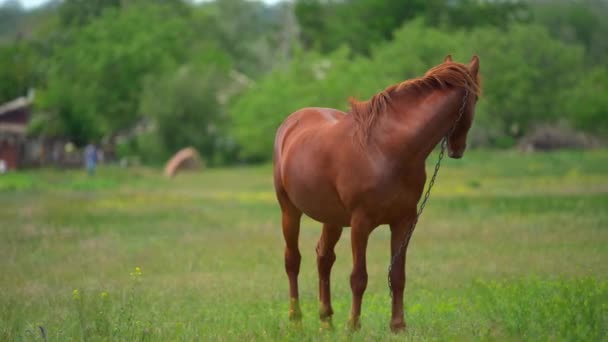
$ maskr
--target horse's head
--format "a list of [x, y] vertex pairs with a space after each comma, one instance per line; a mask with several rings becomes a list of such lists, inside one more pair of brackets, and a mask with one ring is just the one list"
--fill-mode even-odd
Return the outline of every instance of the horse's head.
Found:
[[[467, 84], [463, 95], [462, 104], [457, 107], [455, 117], [459, 118], [455, 125], [451, 134], [448, 138], [448, 145], [447, 143], [449, 157], [457, 159], [462, 157], [466, 148], [466, 140], [469, 129], [472, 125], [476, 103], [477, 103], [479, 91], [479, 79], [478, 75], [479, 69], [479, 58], [475, 55], [470, 62], [466, 66], [470, 75], [471, 80], [474, 84]], [[443, 62], [452, 62], [451, 56], [448, 55]], [[462, 114], [460, 117], [460, 111], [462, 107]]]

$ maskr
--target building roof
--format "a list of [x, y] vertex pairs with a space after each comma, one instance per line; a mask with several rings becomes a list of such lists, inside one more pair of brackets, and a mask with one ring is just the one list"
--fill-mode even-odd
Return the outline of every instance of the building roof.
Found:
[[0, 133], [21, 135], [25, 134], [29, 115], [29, 108], [31, 104], [31, 98], [25, 97], [20, 97], [18, 98], [0, 105]]
[[31, 103], [30, 99], [26, 97], [20, 97], [18, 98], [0, 105], [0, 116], [10, 113], [16, 110], [27, 108]]

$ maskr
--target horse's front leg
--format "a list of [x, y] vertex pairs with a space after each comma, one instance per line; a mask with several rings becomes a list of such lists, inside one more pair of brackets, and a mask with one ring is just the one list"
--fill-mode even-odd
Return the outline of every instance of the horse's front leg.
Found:
[[366, 251], [369, 235], [374, 227], [369, 221], [363, 218], [359, 218], [355, 217], [351, 223], [351, 238], [353, 261], [353, 269], [350, 278], [350, 282], [352, 293], [352, 297], [351, 316], [349, 320], [349, 327], [353, 330], [358, 330], [360, 327], [360, 319], [362, 300], [363, 295], [367, 285], [368, 277], [366, 266]]
[[[403, 300], [406, 277], [405, 269], [405, 265], [407, 249], [411, 235], [412, 225], [415, 216], [403, 220], [398, 223], [390, 225], [391, 231], [391, 262], [393, 262], [389, 276], [390, 278], [392, 294], [392, 316], [390, 324], [391, 331], [397, 332], [405, 330], [406, 325], [404, 318]], [[399, 254], [395, 257], [398, 252]]]
[[319, 280], [319, 297], [320, 303], [319, 314], [323, 329], [324, 328], [332, 328], [331, 318], [333, 314], [333, 310], [331, 305], [330, 280], [331, 269], [336, 259], [334, 248], [340, 237], [343, 229], [343, 227], [324, 224], [321, 236], [316, 249]]

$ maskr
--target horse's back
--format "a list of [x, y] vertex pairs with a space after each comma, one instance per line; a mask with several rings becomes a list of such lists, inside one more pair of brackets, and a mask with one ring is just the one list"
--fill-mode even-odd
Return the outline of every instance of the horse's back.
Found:
[[308, 107], [299, 110], [289, 115], [283, 122], [277, 130], [275, 138], [275, 163], [280, 162], [283, 150], [284, 150], [287, 140], [292, 140], [289, 135], [300, 135], [312, 131], [318, 132], [318, 130], [333, 125], [343, 119], [346, 115], [344, 112], [330, 108]]

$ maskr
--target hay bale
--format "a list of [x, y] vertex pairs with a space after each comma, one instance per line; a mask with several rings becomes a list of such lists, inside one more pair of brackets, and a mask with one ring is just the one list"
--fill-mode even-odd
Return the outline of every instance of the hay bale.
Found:
[[164, 172], [165, 176], [172, 178], [176, 175], [178, 171], [187, 170], [199, 170], [203, 168], [204, 164], [198, 152], [193, 147], [189, 147], [181, 150], [176, 153], [167, 163], [165, 167]]

